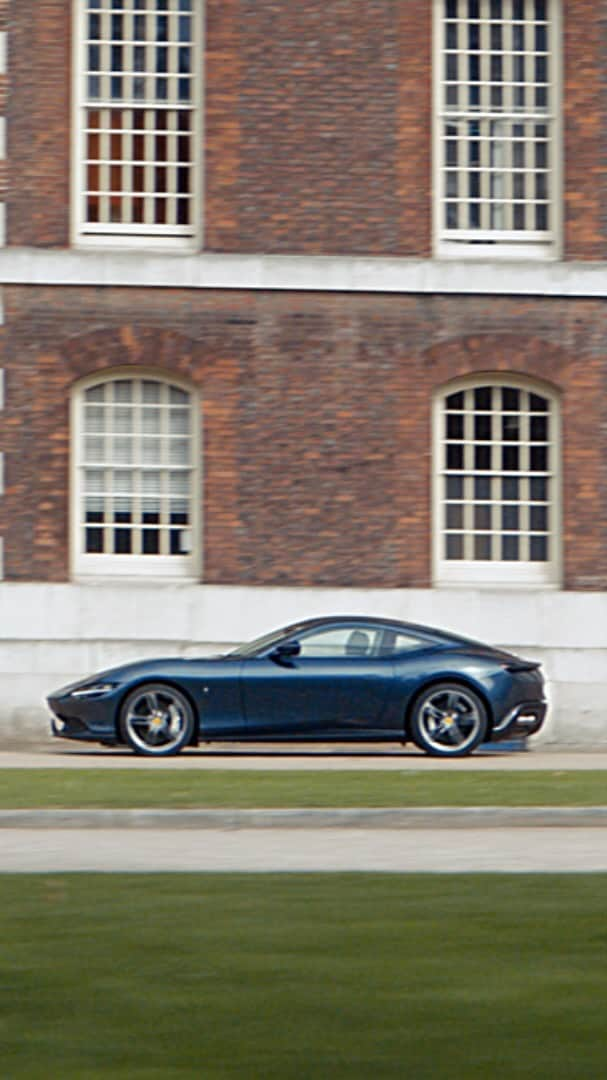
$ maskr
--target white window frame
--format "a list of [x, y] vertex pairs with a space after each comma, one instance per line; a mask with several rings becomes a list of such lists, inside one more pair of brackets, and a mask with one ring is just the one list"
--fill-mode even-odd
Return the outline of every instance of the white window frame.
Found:
[[[167, 233], [169, 227], [148, 225], [142, 230], [120, 225], [103, 227], [88, 225], [86, 218], [86, 133], [85, 116], [87, 108], [85, 85], [87, 74], [86, 50], [87, 46], [87, 11], [83, 0], [72, 0], [72, 68], [73, 72], [72, 101], [71, 233], [73, 245], [82, 248], [122, 248], [176, 252], [194, 252], [203, 246], [204, 163], [203, 159], [204, 135], [203, 121], [204, 77], [205, 0], [192, 0], [192, 15], [194, 30], [192, 48], [194, 58], [192, 112], [194, 118], [191, 135], [193, 148], [192, 173], [191, 224], [180, 233]], [[150, 107], [145, 100], [135, 106], [141, 108]], [[125, 107], [118, 101], [114, 107]]]
[[[556, 588], [560, 586], [562, 573], [561, 529], [562, 515], [562, 453], [560, 396], [545, 383], [505, 372], [481, 374], [455, 380], [439, 388], [435, 393], [433, 403], [432, 477], [433, 529], [433, 583], [435, 587], [467, 587]], [[550, 476], [549, 559], [545, 562], [523, 562], [492, 560], [447, 560], [443, 553], [443, 540], [445, 532], [443, 517], [445, 503], [443, 459], [445, 403], [447, 396], [460, 392], [488, 386], [513, 388], [540, 395], [548, 401], [550, 422]]]
[[[123, 367], [95, 373], [73, 386], [71, 397], [70, 454], [70, 502], [71, 572], [73, 577], [79, 580], [121, 579], [182, 581], [195, 582], [200, 580], [202, 559], [202, 516], [201, 451], [202, 441], [200, 404], [198, 394], [191, 384], [165, 371], [128, 367]], [[190, 528], [191, 540], [189, 555], [91, 554], [83, 550], [82, 502], [83, 498], [81, 450], [84, 431], [84, 403], [86, 391], [97, 385], [111, 383], [121, 379], [154, 380], [189, 393], [191, 420], [190, 448], [191, 454]]]
[[550, 19], [552, 30], [550, 121], [551, 133], [548, 146], [549, 207], [552, 220], [552, 229], [544, 235], [526, 231], [501, 233], [496, 230], [452, 230], [449, 236], [444, 226], [446, 195], [444, 181], [444, 167], [445, 139], [443, 135], [444, 112], [442, 102], [444, 59], [442, 48], [445, 0], [433, 0], [433, 248], [435, 257], [443, 259], [502, 260], [556, 260], [562, 257], [563, 243], [563, 178], [562, 85], [563, 53], [561, 0], [546, 0], [551, 9]]

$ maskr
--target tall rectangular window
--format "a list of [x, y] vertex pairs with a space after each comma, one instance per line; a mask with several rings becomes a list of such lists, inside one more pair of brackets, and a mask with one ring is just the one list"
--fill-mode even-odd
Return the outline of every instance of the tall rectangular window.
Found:
[[197, 127], [201, 55], [199, 44], [199, 0], [80, 0], [78, 7], [78, 50], [76, 227], [79, 238], [151, 237], [155, 242], [190, 243], [196, 232], [198, 169]]
[[435, 101], [435, 236], [438, 255], [508, 255], [555, 257], [558, 225], [557, 115], [558, 111], [558, 0], [436, 0]]

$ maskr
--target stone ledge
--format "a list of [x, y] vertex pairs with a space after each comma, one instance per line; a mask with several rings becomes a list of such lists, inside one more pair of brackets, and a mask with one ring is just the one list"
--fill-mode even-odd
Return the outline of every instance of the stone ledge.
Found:
[[517, 296], [607, 297], [607, 264], [603, 262], [560, 262], [556, 261], [447, 259], [443, 260], [378, 257], [214, 254], [127, 250], [46, 249], [9, 247], [0, 252], [0, 284], [170, 288], [232, 290], [302, 291], [359, 293], [508, 295]]

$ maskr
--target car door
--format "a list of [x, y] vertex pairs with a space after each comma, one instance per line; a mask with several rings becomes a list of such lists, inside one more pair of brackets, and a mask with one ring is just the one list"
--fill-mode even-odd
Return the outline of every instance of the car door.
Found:
[[379, 654], [378, 646], [382, 629], [372, 624], [341, 624], [310, 630], [295, 639], [300, 648], [297, 655], [280, 657], [272, 653], [245, 661], [241, 674], [243, 706], [248, 734], [255, 737], [304, 739], [323, 738], [346, 738], [382, 732], [382, 721], [393, 678], [393, 665], [390, 658]]

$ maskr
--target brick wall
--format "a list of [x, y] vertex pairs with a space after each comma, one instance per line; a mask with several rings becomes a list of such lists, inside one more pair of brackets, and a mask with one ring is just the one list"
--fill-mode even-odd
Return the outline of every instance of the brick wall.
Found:
[[[428, 256], [431, 249], [431, 3], [417, 0], [322, 0], [272, 0], [206, 0], [205, 113], [205, 243], [208, 250]], [[71, 0], [9, 0], [11, 75], [9, 110], [9, 243], [63, 247], [69, 243], [69, 189], [71, 61]], [[564, 53], [565, 237], [567, 258], [607, 259], [607, 81], [607, 0], [564, 0]]]
[[7, 233], [9, 245], [64, 247], [69, 243], [70, 197], [71, 0], [9, 0], [10, 22], [9, 32], [10, 84], [7, 112], [8, 134], [8, 168]]
[[607, 259], [607, 126], [605, 119], [607, 108], [607, 2], [603, 0], [564, 0], [563, 25], [564, 75], [563, 80], [564, 114], [564, 242], [566, 257], [573, 259]]
[[0, 441], [6, 453], [6, 495], [0, 503], [0, 533], [5, 539], [6, 580], [62, 581], [68, 578], [69, 390], [76, 380], [92, 372], [126, 364], [181, 373], [200, 389], [204, 444], [203, 492], [204, 581], [215, 583], [424, 587], [430, 583], [430, 433], [432, 392], [450, 379], [473, 372], [510, 371], [546, 380], [563, 393], [565, 586], [576, 590], [607, 588], [607, 468], [603, 437], [607, 426], [607, 309], [603, 302], [544, 299], [186, 292], [180, 291], [10, 287], [5, 290], [7, 320], [2, 363], [6, 370], [6, 400]]
[[[0, 113], [1, 123], [5, 126], [5, 117], [7, 104], [8, 84], [8, 78], [6, 73], [0, 71]], [[8, 30], [9, 0], [0, 0], [0, 34], [5, 35]], [[0, 155], [0, 199], [3, 203], [7, 187], [7, 174], [6, 163], [4, 155]], [[4, 152], [7, 147], [3, 146]]]

